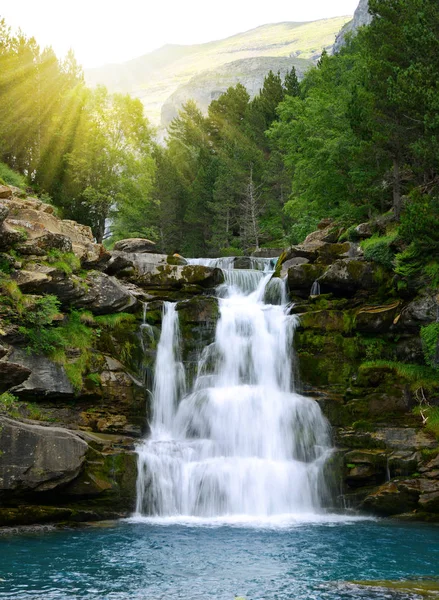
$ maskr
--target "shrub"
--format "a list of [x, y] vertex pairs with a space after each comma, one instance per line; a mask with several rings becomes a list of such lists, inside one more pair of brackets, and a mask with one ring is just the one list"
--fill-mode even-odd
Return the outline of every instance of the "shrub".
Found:
[[27, 184], [26, 185], [26, 180], [23, 176], [9, 168], [5, 163], [0, 162], [0, 177], [6, 185], [11, 185], [16, 187], [25, 189]]

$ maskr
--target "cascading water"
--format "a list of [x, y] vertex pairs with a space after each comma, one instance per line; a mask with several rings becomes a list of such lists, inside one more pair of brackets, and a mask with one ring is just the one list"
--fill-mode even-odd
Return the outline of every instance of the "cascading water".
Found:
[[246, 270], [224, 270], [226, 283], [218, 288], [220, 314], [214, 342], [200, 352], [198, 373], [190, 393], [185, 392], [183, 367], [180, 361], [178, 319], [174, 304], [165, 303], [162, 330], [156, 360], [151, 436], [138, 448], [139, 464], [137, 515], [214, 517], [243, 516], [263, 518], [278, 515], [317, 512], [320, 508], [324, 486], [323, 467], [331, 451], [329, 429], [317, 403], [294, 392], [292, 344], [298, 317], [286, 315], [286, 295], [281, 280], [272, 281], [268, 266], [266, 271]]

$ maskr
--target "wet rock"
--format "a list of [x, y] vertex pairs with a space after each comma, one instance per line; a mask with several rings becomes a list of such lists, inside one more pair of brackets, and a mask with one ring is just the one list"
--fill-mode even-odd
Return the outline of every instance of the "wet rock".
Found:
[[302, 257], [295, 257], [287, 260], [282, 264], [280, 273], [280, 277], [283, 278], [287, 276], [289, 267], [293, 267], [298, 266], [309, 263], [309, 259]]
[[238, 269], [252, 269], [252, 262], [250, 257], [238, 257], [234, 259], [233, 268]]
[[220, 269], [213, 268], [196, 265], [181, 266], [163, 265], [158, 265], [150, 271], [145, 273], [139, 278], [137, 283], [142, 287], [147, 288], [158, 289], [162, 288], [167, 289], [179, 289], [189, 284], [197, 285], [203, 288], [212, 288], [218, 285], [224, 281], [224, 275]]
[[331, 264], [322, 276], [318, 280], [321, 286], [323, 293], [332, 293], [340, 295], [353, 295], [359, 290], [372, 290], [378, 288], [378, 283], [375, 276], [375, 272], [376, 266], [371, 263], [355, 259], [345, 259], [337, 260]]
[[360, 332], [365, 333], [386, 333], [393, 324], [401, 303], [398, 301], [391, 304], [383, 306], [373, 306], [361, 308], [356, 314], [355, 319], [355, 329]]
[[73, 480], [78, 474], [84, 462], [88, 444], [74, 434], [64, 429], [52, 427], [45, 427], [18, 422], [4, 417], [0, 417], [0, 493], [4, 495], [9, 492], [38, 492], [50, 490]]
[[21, 384], [30, 376], [32, 370], [22, 365], [4, 361], [0, 361], [0, 394], [1, 394], [12, 388]]
[[321, 310], [319, 311], [313, 311], [298, 315], [300, 319], [300, 325], [305, 329], [313, 329], [330, 332], [331, 331], [336, 331], [343, 332], [346, 326], [343, 311], [338, 311]]
[[288, 288], [291, 293], [295, 294], [299, 293], [300, 296], [308, 297], [313, 283], [321, 276], [325, 269], [324, 265], [310, 264], [304, 263], [289, 268], [287, 275]]
[[144, 238], [130, 238], [116, 242], [114, 246], [114, 250], [123, 252], [132, 253], [157, 253], [156, 243]]
[[189, 324], [198, 324], [202, 323], [207, 324], [215, 324], [219, 317], [219, 313], [218, 300], [213, 297], [206, 297], [200, 296], [185, 301], [177, 302], [176, 309], [178, 312], [180, 321], [182, 325]]
[[387, 482], [381, 486], [375, 491], [367, 496], [364, 501], [361, 508], [379, 515], [388, 516], [409, 512], [417, 508], [420, 492], [420, 482], [417, 480], [408, 480]]

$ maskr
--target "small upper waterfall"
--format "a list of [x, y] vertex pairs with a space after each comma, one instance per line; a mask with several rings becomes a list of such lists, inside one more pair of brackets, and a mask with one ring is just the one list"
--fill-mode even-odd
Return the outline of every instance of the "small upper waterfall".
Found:
[[220, 314], [214, 342], [200, 352], [197, 376], [191, 390], [186, 392], [184, 371], [179, 355], [180, 342], [177, 312], [173, 303], [165, 303], [161, 335], [157, 352], [153, 398], [153, 414], [150, 437], [138, 448], [139, 464], [137, 511], [138, 515], [216, 517], [236, 515], [254, 517], [316, 512], [320, 509], [324, 487], [323, 468], [331, 446], [328, 425], [317, 403], [294, 392], [293, 336], [298, 317], [286, 314], [286, 293], [281, 279], [272, 279], [268, 261], [262, 270], [231, 270], [231, 262], [224, 262], [225, 283], [218, 288]]

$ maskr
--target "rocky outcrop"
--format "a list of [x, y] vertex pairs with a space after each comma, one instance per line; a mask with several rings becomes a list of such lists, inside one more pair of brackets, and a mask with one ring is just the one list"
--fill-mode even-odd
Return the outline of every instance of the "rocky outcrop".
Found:
[[345, 25], [337, 36], [334, 45], [333, 52], [339, 52], [346, 42], [346, 39], [349, 34], [354, 35], [357, 30], [362, 26], [370, 24], [372, 20], [372, 16], [369, 12], [368, 8], [368, 0], [360, 0], [359, 4], [355, 12], [352, 20]]
[[63, 366], [55, 363], [44, 356], [40, 355], [32, 355], [21, 349], [15, 349], [9, 357], [10, 362], [18, 364], [27, 374], [27, 378], [14, 387], [10, 386], [12, 393], [25, 400], [33, 401], [42, 399], [69, 400], [75, 398], [75, 391], [67, 376], [66, 372]]
[[0, 394], [1, 394], [12, 388], [21, 384], [30, 376], [31, 370], [23, 365], [12, 362], [4, 361], [0, 361]]
[[116, 242], [114, 246], [114, 250], [127, 253], [136, 253], [140, 254], [147, 253], [152, 253], [157, 252], [155, 243], [145, 238], [130, 238]]
[[0, 425], [0, 496], [6, 496], [12, 492], [23, 494], [30, 492], [40, 492], [52, 490], [71, 481], [77, 477], [85, 460], [88, 446], [83, 440], [73, 433], [61, 428], [50, 427], [18, 422], [1, 416]]

